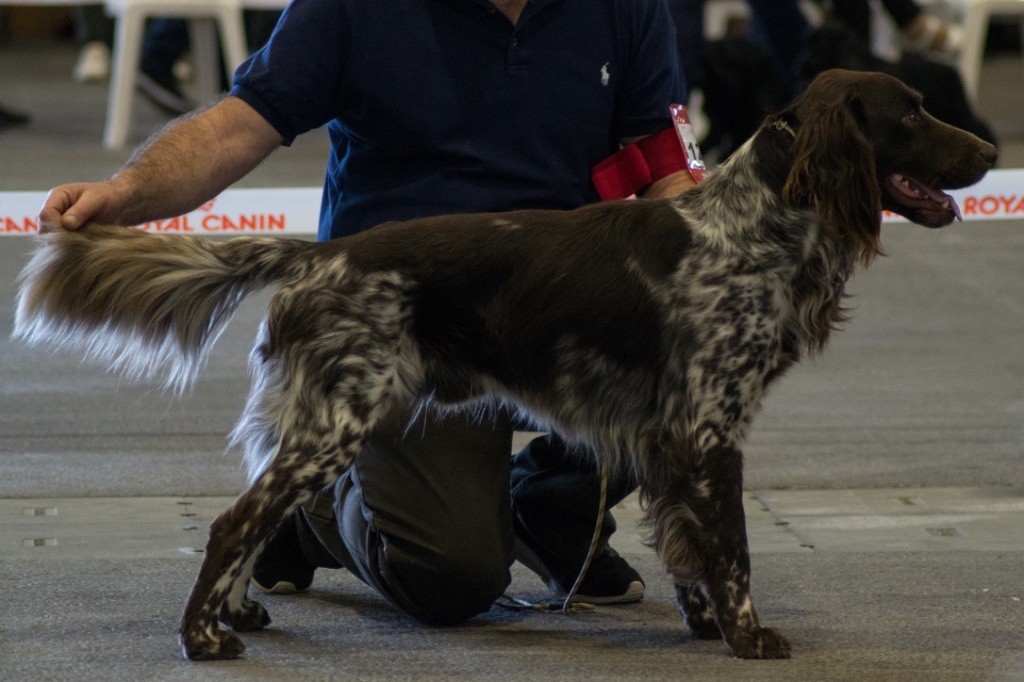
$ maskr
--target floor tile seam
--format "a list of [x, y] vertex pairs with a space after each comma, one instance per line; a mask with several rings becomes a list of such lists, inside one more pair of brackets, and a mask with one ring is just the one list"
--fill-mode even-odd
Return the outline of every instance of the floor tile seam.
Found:
[[154, 438], [152, 439], [175, 437], [217, 437], [227, 439], [229, 429], [225, 431], [165, 432], [154, 432], [150, 431], [130, 432], [121, 431], [111, 432], [66, 433], [6, 433], [0, 436], [0, 442], [15, 440], [66, 440], [111, 438], [115, 439], [128, 438]]

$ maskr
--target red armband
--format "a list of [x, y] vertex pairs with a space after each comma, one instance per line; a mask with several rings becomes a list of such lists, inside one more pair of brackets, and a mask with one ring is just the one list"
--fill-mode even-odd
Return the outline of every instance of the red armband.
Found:
[[595, 166], [592, 172], [592, 179], [602, 200], [627, 198], [636, 194], [657, 180], [682, 170], [687, 170], [696, 183], [703, 179], [705, 169], [695, 135], [684, 105], [673, 104], [669, 108], [673, 118], [674, 126], [659, 133], [645, 137], [633, 144], [624, 147]]

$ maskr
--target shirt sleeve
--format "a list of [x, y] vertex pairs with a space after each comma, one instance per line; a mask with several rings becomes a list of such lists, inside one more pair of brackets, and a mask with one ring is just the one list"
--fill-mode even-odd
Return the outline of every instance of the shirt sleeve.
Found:
[[681, 70], [674, 25], [664, 0], [638, 0], [633, 2], [632, 45], [629, 66], [617, 108], [616, 133], [618, 139], [649, 135], [665, 129], [673, 125], [667, 105], [687, 102], [687, 90], [685, 80]]
[[245, 101], [267, 120], [284, 139], [284, 144], [289, 145], [298, 135], [321, 126], [335, 116], [337, 95], [341, 87], [344, 67], [349, 45], [349, 27], [342, 0], [293, 0], [282, 14], [268, 41], [236, 70], [230, 94]]

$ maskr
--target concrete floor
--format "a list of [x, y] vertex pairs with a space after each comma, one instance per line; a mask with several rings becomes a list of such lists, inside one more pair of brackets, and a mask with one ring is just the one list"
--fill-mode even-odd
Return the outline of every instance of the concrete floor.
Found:
[[[886, 257], [853, 279], [855, 317], [822, 358], [796, 367], [769, 397], [747, 449], [747, 508], [756, 595], [763, 622], [779, 627], [794, 643], [792, 661], [752, 662], [731, 660], [720, 643], [689, 640], [679, 622], [669, 582], [638, 537], [636, 499], [620, 504], [616, 547], [645, 575], [649, 596], [639, 605], [603, 608], [573, 616], [492, 610], [459, 628], [427, 628], [408, 620], [343, 571], [320, 572], [308, 595], [263, 598], [275, 621], [266, 632], [247, 635], [245, 659], [198, 665], [182, 660], [174, 638], [180, 610], [198, 567], [206, 524], [237, 493], [243, 480], [237, 452], [224, 453], [225, 438], [248, 390], [244, 359], [265, 298], [248, 300], [218, 346], [196, 391], [179, 401], [150, 386], [127, 385], [76, 359], [0, 342], [0, 575], [6, 588], [0, 621], [0, 680], [531, 679], [879, 680], [1024, 680], [1024, 325], [1024, 223], [966, 223], [936, 232], [901, 224], [885, 227]], [[122, 164], [128, 153], [100, 149], [106, 90], [70, 82], [74, 51], [67, 45], [19, 45], [0, 47], [0, 101], [33, 114], [32, 127], [0, 133], [0, 190], [43, 190], [62, 181], [100, 179]], [[981, 107], [1003, 137], [1003, 167], [1024, 167], [1024, 137], [1017, 106], [1023, 87], [1017, 59], [987, 63]], [[326, 142], [319, 131], [272, 156], [245, 186], [310, 186], [320, 183]], [[0, 339], [9, 335], [15, 278], [31, 246], [29, 238], [0, 238]], [[541, 598], [542, 586], [528, 571], [516, 565], [512, 591]], [[163, 119], [140, 100], [135, 132], [136, 142]]]

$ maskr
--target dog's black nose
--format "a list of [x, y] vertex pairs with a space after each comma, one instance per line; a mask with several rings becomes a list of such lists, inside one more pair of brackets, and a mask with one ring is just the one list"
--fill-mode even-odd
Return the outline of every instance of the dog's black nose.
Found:
[[981, 154], [983, 159], [989, 167], [993, 167], [998, 157], [998, 149], [993, 145], [986, 143], [982, 149]]

